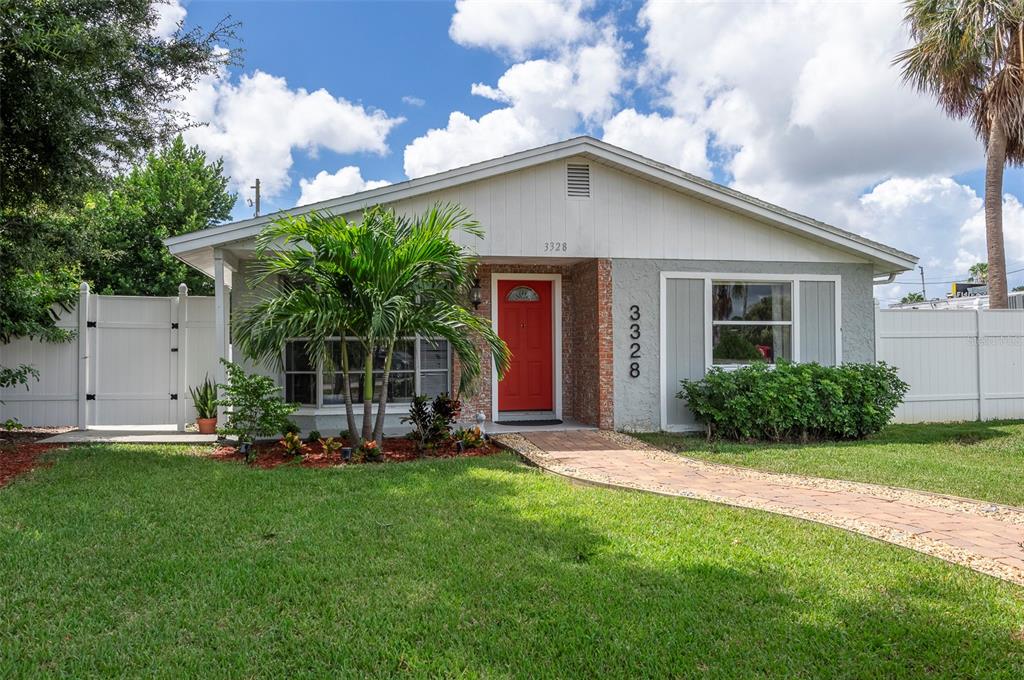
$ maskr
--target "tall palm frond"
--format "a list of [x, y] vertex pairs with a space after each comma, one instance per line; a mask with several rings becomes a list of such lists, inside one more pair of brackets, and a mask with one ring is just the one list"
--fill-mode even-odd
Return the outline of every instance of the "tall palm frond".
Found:
[[1002, 214], [1003, 173], [1006, 164], [1024, 165], [1024, 2], [1020, 0], [907, 0], [905, 20], [914, 44], [896, 57], [895, 63], [901, 66], [904, 81], [919, 90], [933, 94], [943, 109], [953, 118], [969, 118], [986, 151], [985, 219], [988, 256], [990, 305], [994, 308], [1004, 308], [1008, 305]]
[[[500, 377], [508, 371], [510, 351], [488, 322], [472, 314], [466, 307], [475, 275], [474, 253], [459, 242], [459, 235], [482, 237], [481, 227], [462, 206], [448, 203], [434, 205], [419, 216], [406, 217], [379, 206], [367, 209], [357, 223], [343, 217], [316, 213], [281, 218], [263, 230], [257, 239], [257, 257], [250, 284], [265, 291], [260, 299], [235, 317], [235, 338], [244, 355], [280, 367], [284, 343], [291, 338], [306, 338], [309, 359], [333, 371], [332, 337], [353, 337], [363, 356], [363, 437], [381, 441], [392, 355], [398, 339], [414, 335], [445, 338], [462, 365], [459, 394], [471, 395], [481, 376], [481, 347], [489, 349]], [[374, 358], [385, 357], [375, 423], [371, 423]], [[355, 436], [354, 415], [347, 383], [349, 366], [343, 367], [346, 411], [350, 430]], [[342, 350], [342, 358], [347, 364], [348, 354]]]

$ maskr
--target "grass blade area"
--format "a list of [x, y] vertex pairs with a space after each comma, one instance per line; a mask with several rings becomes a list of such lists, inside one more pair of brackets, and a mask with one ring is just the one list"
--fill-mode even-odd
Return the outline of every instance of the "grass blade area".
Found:
[[1008, 421], [926, 425], [891, 425], [878, 435], [863, 441], [798, 444], [742, 444], [726, 442], [707, 442], [703, 436], [668, 433], [642, 433], [635, 436], [653, 445], [694, 458], [773, 471], [892, 485], [960, 496], [1024, 507], [1024, 423]]
[[567, 676], [852, 677], [1023, 677], [1024, 590], [921, 555], [811, 523], [693, 501], [575, 486], [523, 466], [507, 455], [330, 470], [283, 468], [269, 471], [205, 460], [171, 447], [90, 446], [53, 455], [54, 466], [25, 476], [0, 491], [0, 677], [113, 675], [166, 677], [349, 676], [563, 677]]

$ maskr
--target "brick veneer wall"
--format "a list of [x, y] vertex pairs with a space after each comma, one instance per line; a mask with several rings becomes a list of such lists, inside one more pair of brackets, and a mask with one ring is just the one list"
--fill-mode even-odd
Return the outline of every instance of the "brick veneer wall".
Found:
[[[481, 304], [475, 313], [487, 319], [491, 318], [491, 281], [493, 273], [511, 273], [562, 274], [562, 404], [564, 417], [605, 428], [613, 427], [611, 292], [611, 260], [591, 260], [575, 265], [556, 266], [532, 265], [481, 265], [477, 272], [481, 289]], [[491, 413], [492, 387], [491, 372], [492, 361], [490, 351], [480, 343], [482, 365], [481, 376], [476, 393], [470, 397], [463, 396], [462, 420], [471, 422], [476, 413], [483, 412], [489, 420]], [[453, 386], [457, 389], [461, 371], [457, 359], [453, 367]]]
[[573, 390], [574, 418], [579, 422], [609, 429], [613, 427], [613, 370], [611, 261], [606, 259], [584, 261], [573, 267], [571, 279], [574, 292], [575, 306], [572, 325], [573, 344], [576, 361], [574, 372]]

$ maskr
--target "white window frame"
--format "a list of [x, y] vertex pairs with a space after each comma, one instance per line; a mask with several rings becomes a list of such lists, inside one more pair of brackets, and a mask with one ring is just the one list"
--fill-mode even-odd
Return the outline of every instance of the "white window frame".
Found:
[[[324, 373], [322, 365], [313, 371], [316, 378], [316, 404], [301, 404], [295, 413], [299, 415], [342, 414], [346, 411], [344, 403], [325, 405], [323, 401]], [[414, 339], [415, 366], [414, 371], [414, 394], [420, 394], [421, 386], [420, 348], [423, 338], [419, 336], [410, 337], [405, 335], [402, 339]], [[450, 343], [442, 338], [437, 339], [448, 344], [448, 362], [447, 369], [427, 369], [427, 371], [436, 373], [445, 370], [447, 374], [447, 390], [450, 395], [452, 389], [453, 355]], [[410, 402], [388, 402], [387, 407], [388, 413], [405, 414], [409, 412]], [[286, 382], [288, 374], [306, 374], [310, 371], [281, 371], [279, 375], [279, 382], [283, 392], [287, 386]], [[354, 414], [363, 414], [363, 402], [357, 402], [353, 404]], [[304, 337], [290, 338], [285, 342], [299, 342], [309, 339]], [[341, 340], [340, 336], [332, 336], [327, 340]], [[349, 374], [361, 372], [349, 370]], [[376, 412], [376, 401], [372, 410]], [[286, 352], [286, 346], [281, 352]]]
[[[713, 356], [713, 334], [715, 326], [789, 326], [791, 334], [791, 348], [793, 360], [796, 361], [798, 341], [796, 323], [798, 311], [795, 307], [799, 300], [798, 291], [799, 285], [786, 280], [771, 280], [760, 278], [755, 279], [750, 277], [737, 279], [710, 278], [705, 281], [705, 310], [706, 314], [705, 343], [705, 358], [706, 370], [713, 366], [728, 370], [735, 370], [749, 365], [749, 363], [731, 363], [715, 364]], [[756, 320], [716, 321], [713, 317], [713, 290], [716, 283], [728, 283], [749, 285], [764, 284], [790, 284], [791, 308], [791, 316], [789, 320]]]
[[[791, 325], [792, 361], [797, 363], [801, 362], [800, 332], [801, 328], [800, 309], [800, 284], [804, 282], [832, 282], [834, 291], [835, 325], [835, 365], [842, 364], [842, 276], [819, 274], [770, 274], [726, 272], [687, 272], [661, 271], [660, 276], [659, 303], [659, 362], [660, 426], [663, 431], [680, 430], [679, 426], [668, 425], [667, 356], [665, 351], [667, 332], [667, 281], [671, 279], [702, 280], [704, 285], [704, 331], [705, 373], [714, 367], [712, 342], [713, 338], [713, 323], [712, 294], [714, 281], [725, 281], [737, 283], [791, 283], [791, 322], [746, 322], [750, 325]], [[727, 370], [739, 368], [748, 364], [722, 364], [717, 366]]]

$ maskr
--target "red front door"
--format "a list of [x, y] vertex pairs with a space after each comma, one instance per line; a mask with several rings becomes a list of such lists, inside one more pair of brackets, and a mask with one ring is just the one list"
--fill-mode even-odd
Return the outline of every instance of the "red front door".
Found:
[[498, 296], [498, 334], [507, 343], [512, 355], [510, 370], [499, 384], [498, 399], [498, 411], [553, 411], [553, 338], [552, 281], [499, 280], [497, 288]]

